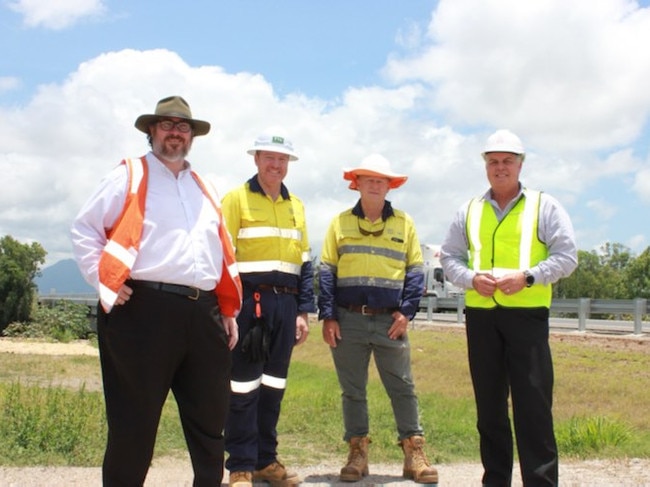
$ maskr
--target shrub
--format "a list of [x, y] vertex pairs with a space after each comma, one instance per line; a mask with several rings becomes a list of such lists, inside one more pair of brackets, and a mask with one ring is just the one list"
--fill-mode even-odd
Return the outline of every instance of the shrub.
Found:
[[62, 342], [67, 342], [77, 339], [86, 339], [93, 333], [89, 327], [88, 306], [61, 300], [52, 307], [39, 305], [35, 308], [29, 322], [13, 322], [3, 332], [3, 336], [30, 338], [48, 338]]
[[574, 417], [566, 424], [559, 428], [556, 433], [559, 450], [564, 454], [580, 456], [592, 453], [600, 453], [609, 448], [619, 447], [630, 440], [631, 434], [629, 426], [609, 418], [598, 416], [594, 417]]

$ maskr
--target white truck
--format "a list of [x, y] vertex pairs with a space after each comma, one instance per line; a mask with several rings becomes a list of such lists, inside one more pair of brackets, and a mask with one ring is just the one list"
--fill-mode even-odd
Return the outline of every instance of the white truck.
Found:
[[[423, 294], [419, 307], [426, 310], [431, 297], [435, 297], [441, 299], [457, 299], [459, 295], [464, 294], [464, 290], [455, 286], [447, 280], [440, 262], [440, 245], [430, 244], [421, 244], [421, 248], [423, 256], [424, 264], [425, 286]], [[457, 309], [454, 307], [445, 307], [444, 302], [440, 302], [436, 300], [432, 310], [433, 311], [448, 309]]]

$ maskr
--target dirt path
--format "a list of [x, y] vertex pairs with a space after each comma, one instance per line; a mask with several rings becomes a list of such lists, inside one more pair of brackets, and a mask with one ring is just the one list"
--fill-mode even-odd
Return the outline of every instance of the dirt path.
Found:
[[[569, 463], [565, 462], [560, 464], [560, 483], [563, 487], [594, 486], [650, 486], [650, 460], [631, 459], [631, 460], [606, 461], [594, 460], [577, 463]], [[89, 487], [101, 485], [101, 472], [100, 468], [51, 467], [8, 468], [0, 468], [0, 487], [29, 487], [33, 486], [62, 487], [78, 486]], [[373, 485], [399, 486], [416, 484], [401, 477], [401, 465], [370, 465], [370, 475], [361, 482], [340, 484], [338, 480], [338, 471], [341, 465], [317, 465], [297, 468], [298, 473], [302, 476], [303, 484], [316, 486], [345, 485], [349, 487]], [[192, 485], [192, 474], [188, 459], [159, 458], [155, 460], [145, 483], [145, 487], [179, 487]], [[479, 485], [482, 472], [480, 465], [460, 463], [437, 466], [440, 477], [439, 486], [447, 486], [458, 487]], [[517, 472], [513, 481], [513, 487], [521, 487], [522, 484]], [[228, 485], [226, 474], [223, 485]]]

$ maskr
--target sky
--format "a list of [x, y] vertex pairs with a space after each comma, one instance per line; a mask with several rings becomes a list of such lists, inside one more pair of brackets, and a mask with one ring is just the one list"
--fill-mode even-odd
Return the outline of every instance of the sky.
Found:
[[72, 256], [69, 229], [74, 217], [100, 181], [123, 157], [137, 157], [150, 150], [144, 135], [132, 125], [140, 114], [153, 113], [158, 99], [179, 94], [189, 102], [194, 117], [212, 123], [210, 134], [196, 138], [188, 158], [195, 170], [214, 182], [221, 196], [256, 173], [252, 157], [245, 153], [257, 135], [271, 127], [280, 127], [293, 142], [300, 159], [291, 163], [285, 185], [305, 203], [310, 242], [317, 258], [329, 221], [338, 213], [354, 205], [359, 195], [343, 181], [343, 170], [355, 167], [370, 153], [380, 153], [389, 160], [393, 171], [410, 177], [405, 185], [387, 194], [393, 205], [413, 216], [421, 243], [440, 244], [459, 205], [488, 189], [481, 153], [487, 137], [497, 129], [508, 128], [521, 137], [527, 152], [520, 179], [525, 186], [547, 192], [560, 201], [572, 218], [579, 250], [592, 251], [607, 242], [625, 245], [637, 256], [650, 245], [650, 1], [606, 0], [436, 0], [272, 0], [195, 0], [184, 2], [161, 0], [0, 0], [0, 236], [9, 235], [24, 243], [38, 242], [47, 250], [46, 266]]

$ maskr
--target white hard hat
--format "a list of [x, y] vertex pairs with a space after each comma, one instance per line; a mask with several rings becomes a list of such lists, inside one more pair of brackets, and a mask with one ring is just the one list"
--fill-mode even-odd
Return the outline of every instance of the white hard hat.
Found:
[[484, 150], [482, 154], [484, 155], [490, 152], [507, 152], [520, 155], [524, 155], [525, 151], [522, 143], [518, 136], [506, 129], [498, 130], [488, 137]]
[[298, 160], [298, 157], [294, 151], [293, 144], [287, 137], [276, 131], [267, 131], [257, 137], [253, 144], [253, 146], [247, 150], [247, 154], [254, 155], [258, 151], [265, 151], [281, 153], [289, 156], [289, 160], [292, 161]]

